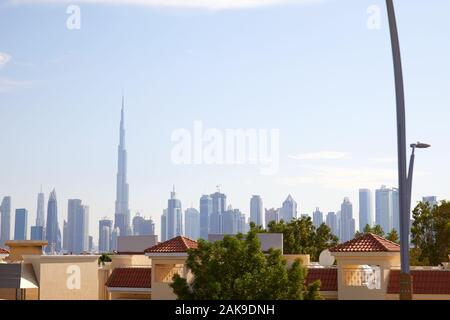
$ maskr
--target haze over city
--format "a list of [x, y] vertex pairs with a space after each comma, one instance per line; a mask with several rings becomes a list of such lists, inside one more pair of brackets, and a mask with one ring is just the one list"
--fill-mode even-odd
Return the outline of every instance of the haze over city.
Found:
[[[322, 212], [338, 211], [344, 197], [349, 197], [354, 206], [353, 213], [357, 220], [358, 188], [397, 187], [395, 108], [391, 57], [386, 16], [381, 14], [380, 29], [369, 29], [367, 9], [370, 5], [384, 6], [383, 1], [295, 1], [268, 1], [266, 6], [204, 8], [162, 7], [155, 1], [153, 6], [128, 5], [125, 0], [114, 6], [92, 4], [88, 1], [81, 2], [81, 29], [66, 29], [66, 5], [15, 0], [0, 5], [0, 147], [0, 197], [11, 195], [13, 208], [28, 208], [30, 226], [35, 220], [37, 195], [42, 185], [47, 202], [51, 189], [57, 189], [60, 225], [67, 216], [67, 200], [77, 198], [90, 207], [90, 232], [97, 242], [98, 219], [105, 215], [114, 220], [121, 98], [125, 95], [125, 119], [130, 211], [132, 218], [136, 212], [154, 219], [159, 234], [159, 219], [174, 184], [183, 208], [198, 207], [200, 195], [214, 193], [218, 184], [230, 204], [249, 216], [250, 197], [254, 194], [261, 195], [265, 208], [279, 208], [289, 193], [298, 202], [298, 214], [311, 214], [318, 206]], [[450, 129], [447, 125], [449, 96], [448, 83], [450, 46], [445, 33], [450, 27], [447, 15], [450, 4], [437, 1], [431, 9], [424, 1], [397, 1], [401, 28], [407, 107], [407, 142], [423, 141], [432, 144], [431, 148], [417, 153], [412, 202], [429, 195], [448, 198], [449, 171], [445, 169], [450, 152], [447, 146]], [[177, 165], [171, 160], [172, 132], [183, 128], [192, 131], [195, 121], [201, 121], [205, 128], [228, 129], [278, 129], [280, 136], [279, 171], [273, 175], [261, 175], [259, 165]]]

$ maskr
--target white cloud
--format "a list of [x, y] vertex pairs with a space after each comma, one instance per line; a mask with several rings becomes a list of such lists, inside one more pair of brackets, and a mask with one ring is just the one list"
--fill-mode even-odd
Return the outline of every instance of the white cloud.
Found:
[[364, 187], [374, 188], [383, 184], [388, 185], [397, 185], [397, 171], [392, 169], [383, 169], [371, 167], [357, 167], [347, 168], [331, 166], [324, 166], [322, 167], [314, 167], [307, 171], [304, 175], [292, 177], [283, 178], [279, 180], [280, 184], [289, 186], [304, 185], [315, 185], [326, 188], [342, 190], [353, 190]]
[[0, 52], [0, 68], [1, 68], [7, 64], [11, 59], [11, 56], [9, 54], [2, 52]]
[[[344, 190], [356, 190], [360, 188], [377, 188], [384, 185], [395, 187], [398, 183], [397, 169], [385, 169], [381, 168], [364, 166], [347, 168], [349, 167], [327, 166], [312, 166], [310, 167], [305, 167], [305, 173], [302, 175], [281, 178], [277, 181], [279, 184], [292, 187], [302, 185], [314, 185], [329, 189]], [[413, 174], [416, 176], [423, 176], [425, 172], [418, 171]]]
[[[321, 3], [325, 0], [77, 0], [76, 4], [93, 4], [116, 5], [134, 5], [156, 7], [188, 8], [197, 9], [219, 10], [232, 9], [244, 9], [249, 8], [270, 6], [290, 4], [304, 5]], [[37, 4], [41, 3], [46, 4], [69, 4], [75, 2], [72, 0], [9, 0], [8, 4], [16, 5], [29, 4]]]
[[297, 160], [315, 160], [334, 159], [348, 159], [350, 158], [349, 154], [345, 152], [329, 151], [318, 151], [320, 152], [311, 153], [307, 153], [289, 156], [289, 158]]

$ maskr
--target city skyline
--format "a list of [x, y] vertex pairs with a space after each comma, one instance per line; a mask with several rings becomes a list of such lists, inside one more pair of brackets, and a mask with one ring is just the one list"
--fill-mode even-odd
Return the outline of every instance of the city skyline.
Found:
[[[327, 2], [308, 6], [270, 6], [254, 9], [216, 12], [160, 10], [122, 5], [118, 7], [81, 4], [82, 22], [80, 30], [67, 30], [65, 6], [20, 5], [0, 8], [2, 46], [0, 50], [0, 124], [5, 134], [0, 136], [3, 149], [0, 165], [0, 197], [12, 195], [11, 226], [13, 231], [15, 208], [27, 208], [29, 225], [36, 220], [36, 195], [42, 183], [47, 200], [50, 190], [56, 188], [60, 202], [58, 217], [61, 230], [67, 215], [67, 199], [81, 199], [90, 206], [90, 226], [96, 226], [100, 217], [107, 216], [114, 221], [117, 163], [117, 125], [120, 120], [120, 97], [123, 89], [127, 100], [127, 149], [129, 153], [127, 177], [130, 187], [129, 209], [132, 218], [137, 212], [154, 220], [156, 230], [160, 230], [159, 217], [166, 206], [167, 191], [175, 183], [181, 203], [197, 205], [200, 195], [213, 193], [219, 183], [229, 202], [248, 216], [250, 195], [260, 194], [266, 208], [278, 208], [289, 193], [298, 201], [299, 214], [311, 214], [318, 205], [323, 213], [338, 210], [343, 198], [348, 196], [354, 205], [353, 215], [358, 226], [358, 188], [368, 188], [374, 191], [382, 185], [395, 187], [397, 183], [394, 98], [391, 57], [386, 16], [382, 14], [379, 31], [367, 29], [367, 7], [374, 3], [383, 6], [379, 1], [350, 1], [346, 3]], [[413, 189], [413, 203], [428, 195], [435, 195], [440, 199], [449, 198], [446, 186], [450, 173], [444, 169], [450, 151], [446, 148], [449, 129], [445, 122], [450, 94], [445, 88], [449, 66], [450, 45], [440, 41], [450, 27], [445, 15], [449, 8], [449, 3], [436, 3], [431, 7], [416, 1], [414, 5], [398, 2], [402, 46], [409, 51], [405, 56], [405, 76], [408, 104], [408, 143], [420, 140], [431, 143], [433, 147], [417, 155]], [[176, 165], [170, 161], [172, 131], [182, 128], [191, 130], [195, 120], [201, 120], [205, 127], [223, 131], [229, 128], [280, 129], [280, 172], [273, 176], [262, 176], [254, 166]], [[24, 33], [41, 41], [40, 50], [33, 43], [18, 41]], [[421, 59], [432, 49], [434, 60], [426, 63]], [[98, 240], [97, 228], [91, 227], [92, 236]], [[269, 23], [275, 14], [279, 24]], [[117, 36], [108, 38], [109, 31]]]

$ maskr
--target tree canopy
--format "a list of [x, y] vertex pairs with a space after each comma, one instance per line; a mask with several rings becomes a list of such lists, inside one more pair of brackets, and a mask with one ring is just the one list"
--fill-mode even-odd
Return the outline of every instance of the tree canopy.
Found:
[[194, 250], [189, 250], [186, 265], [193, 275], [192, 282], [189, 282], [178, 274], [174, 275], [171, 286], [179, 300], [203, 300], [207, 299], [220, 300], [278, 300], [287, 299], [291, 300], [314, 299], [320, 299], [319, 290], [321, 282], [317, 281], [308, 286], [304, 285], [307, 271], [298, 260], [294, 262], [291, 268], [288, 269], [280, 251], [271, 249], [265, 255], [261, 250], [260, 242], [256, 235], [256, 230], [251, 230], [245, 237], [241, 234], [234, 236], [226, 235], [223, 240], [210, 243], [201, 239], [198, 244], [198, 248]]
[[310, 217], [300, 217], [302, 218], [292, 220], [291, 222], [287, 223], [282, 220], [278, 223], [274, 221], [270, 222], [266, 231], [272, 233], [283, 233], [283, 248], [284, 254], [309, 254], [313, 261], [317, 261], [321, 252], [325, 249], [331, 248], [337, 244], [338, 238], [332, 234], [331, 230], [327, 225], [323, 223], [317, 228], [314, 225]]
[[367, 233], [372, 233], [381, 237], [384, 237], [385, 233], [381, 226], [379, 225], [378, 224], [373, 227], [372, 227], [368, 224], [366, 224], [362, 232], [358, 231], [355, 233], [355, 237], [358, 237]]
[[444, 261], [448, 261], [448, 256], [450, 253], [450, 201], [442, 201], [437, 205], [432, 206], [427, 202], [419, 202], [413, 211], [413, 221], [411, 229], [411, 242], [416, 248], [412, 249], [413, 257], [412, 261], [416, 264], [429, 265], [437, 265]]

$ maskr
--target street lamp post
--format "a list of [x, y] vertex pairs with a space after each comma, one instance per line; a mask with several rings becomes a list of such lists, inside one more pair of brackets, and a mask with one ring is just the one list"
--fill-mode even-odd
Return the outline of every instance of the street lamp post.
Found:
[[411, 202], [412, 184], [413, 174], [415, 155], [415, 149], [423, 149], [428, 148], [431, 146], [428, 144], [417, 142], [418, 143], [411, 144], [410, 147], [412, 148], [412, 152], [410, 157], [409, 168], [407, 177], [408, 195], [407, 206], [408, 204], [408, 216], [411, 211]]
[[412, 300], [412, 284], [409, 269], [409, 215], [407, 202], [408, 198], [408, 185], [406, 169], [406, 141], [405, 118], [405, 105], [403, 79], [400, 50], [393, 0], [386, 0], [387, 11], [388, 15], [394, 69], [396, 98], [397, 137], [398, 167], [399, 201], [400, 229], [400, 253], [401, 263], [400, 282], [399, 287], [401, 300]]
[[427, 148], [431, 145], [421, 143], [411, 144], [412, 151], [408, 172], [406, 172], [406, 134], [405, 105], [403, 79], [400, 48], [393, 0], [386, 0], [387, 11], [388, 15], [394, 70], [396, 98], [397, 134], [398, 169], [400, 228], [400, 254], [401, 262], [400, 283], [399, 287], [401, 300], [412, 300], [412, 281], [409, 269], [409, 238], [410, 222], [411, 198], [413, 171], [415, 154], [414, 153], [416, 148]]

